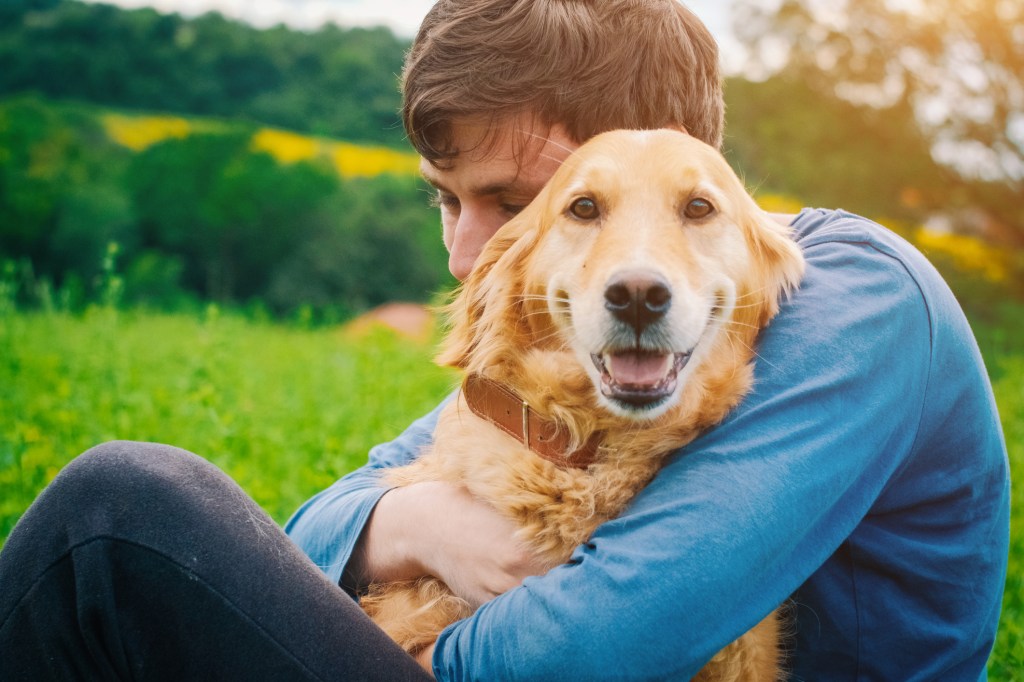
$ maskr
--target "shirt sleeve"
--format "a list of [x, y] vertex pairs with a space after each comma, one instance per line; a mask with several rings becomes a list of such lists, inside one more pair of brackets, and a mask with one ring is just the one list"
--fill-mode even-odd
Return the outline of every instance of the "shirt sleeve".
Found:
[[313, 497], [297, 510], [285, 526], [285, 531], [290, 537], [332, 581], [339, 584], [346, 565], [375, 505], [389, 488], [380, 483], [380, 473], [384, 470], [409, 463], [432, 441], [432, 436], [440, 411], [453, 397], [453, 393], [431, 412], [415, 422], [395, 440], [376, 446], [370, 450], [367, 464], [340, 479], [330, 487]]
[[807, 269], [803, 284], [760, 338], [753, 391], [725, 421], [674, 455], [622, 516], [601, 526], [567, 563], [485, 604], [472, 617], [449, 626], [438, 639], [433, 661], [436, 678], [450, 680], [690, 679], [709, 658], [783, 602], [832, 555], [863, 518], [913, 446], [919, 425], [930, 360], [929, 316], [921, 292], [900, 261], [867, 243], [850, 242], [804, 245]]

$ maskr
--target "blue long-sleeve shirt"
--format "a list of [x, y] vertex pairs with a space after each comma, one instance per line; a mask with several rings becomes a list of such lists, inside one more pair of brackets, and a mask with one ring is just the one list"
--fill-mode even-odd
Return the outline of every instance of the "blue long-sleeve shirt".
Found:
[[[928, 262], [903, 240], [873, 223], [842, 211], [804, 210], [792, 225], [808, 264], [802, 285], [760, 337], [753, 391], [725, 421], [678, 452], [619, 518], [602, 525], [568, 562], [483, 605], [473, 617], [449, 626], [438, 639], [433, 661], [435, 675], [442, 680], [689, 679], [708, 658], [789, 598], [794, 636], [790, 666], [793, 680], [983, 680], [999, 614], [1008, 553], [1009, 487], [1006, 451], [988, 379], [973, 336], [952, 294]], [[372, 449], [368, 464], [309, 501], [287, 524], [291, 537], [337, 582], [371, 511], [384, 490], [376, 481], [379, 469], [409, 462], [430, 440], [437, 409], [392, 442]]]

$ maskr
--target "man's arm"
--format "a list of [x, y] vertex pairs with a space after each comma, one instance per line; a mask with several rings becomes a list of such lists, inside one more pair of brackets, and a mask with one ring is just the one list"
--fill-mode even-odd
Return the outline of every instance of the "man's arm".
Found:
[[852, 243], [807, 249], [808, 271], [803, 287], [766, 332], [759, 348], [756, 389], [731, 417], [675, 456], [621, 517], [605, 524], [563, 565], [484, 605], [475, 615], [448, 628], [438, 639], [432, 663], [439, 679], [561, 680], [567, 675], [585, 679], [688, 679], [716, 652], [778, 606], [834, 554], [862, 520], [914, 446], [931, 362], [929, 316], [918, 289], [899, 263], [868, 245]]
[[344, 477], [305, 503], [286, 524], [285, 530], [291, 538], [334, 582], [338, 583], [377, 504], [388, 489], [380, 483], [380, 473], [386, 469], [410, 463], [431, 441], [438, 414], [453, 396], [449, 396], [441, 405], [415, 422], [394, 441], [376, 446], [370, 452], [367, 464]]
[[439, 412], [452, 397], [447, 398], [439, 407], [413, 424], [397, 440], [372, 448], [367, 465], [348, 475], [303, 505], [286, 525], [286, 532], [332, 580], [354, 593], [372, 581], [394, 581], [432, 575], [443, 579], [454, 592], [476, 606], [521, 583], [526, 576], [539, 574], [544, 568], [515, 537], [515, 524], [474, 498], [463, 487], [440, 482], [429, 482], [391, 489], [381, 484], [380, 475], [385, 469], [409, 463], [430, 443]]
[[525, 577], [540, 574], [546, 567], [515, 536], [517, 528], [514, 523], [471, 495], [464, 487], [443, 482], [425, 482], [391, 490], [380, 499], [349, 561], [346, 573], [357, 586], [374, 580], [387, 582], [430, 575], [440, 577], [457, 594], [475, 607], [520, 584]]

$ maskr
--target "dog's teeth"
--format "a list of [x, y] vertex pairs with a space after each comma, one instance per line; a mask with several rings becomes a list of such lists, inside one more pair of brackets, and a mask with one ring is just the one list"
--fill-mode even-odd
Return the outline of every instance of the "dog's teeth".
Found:
[[692, 353], [678, 353], [674, 354], [674, 363], [673, 361], [674, 371], [677, 373], [683, 369], [689, 361]]

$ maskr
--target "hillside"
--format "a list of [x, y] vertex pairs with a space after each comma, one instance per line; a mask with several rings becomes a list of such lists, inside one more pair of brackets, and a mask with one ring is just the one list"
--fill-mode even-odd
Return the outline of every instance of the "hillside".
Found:
[[228, 120], [130, 113], [85, 104], [58, 104], [31, 95], [0, 100], [0, 260], [17, 270], [23, 302], [40, 304], [56, 296], [70, 309], [110, 292], [110, 277], [117, 275], [117, 293], [125, 302], [173, 309], [207, 300], [259, 307], [278, 315], [301, 314], [336, 320], [393, 299], [424, 301], [449, 283], [444, 250], [437, 233], [437, 217], [424, 199], [413, 154]]
[[406, 44], [387, 30], [327, 26], [313, 33], [294, 31], [282, 26], [263, 31], [212, 13], [192, 20], [147, 9], [126, 10], [107, 5], [58, 0], [6, 0], [0, 8], [0, 94], [34, 92], [56, 99], [93, 102], [117, 108], [231, 118], [361, 142], [370, 142], [395, 147], [403, 146], [397, 83]]

